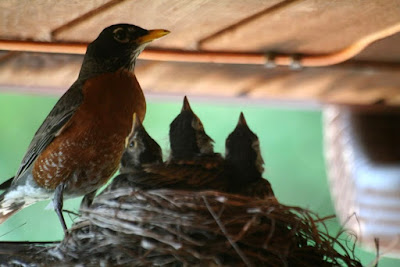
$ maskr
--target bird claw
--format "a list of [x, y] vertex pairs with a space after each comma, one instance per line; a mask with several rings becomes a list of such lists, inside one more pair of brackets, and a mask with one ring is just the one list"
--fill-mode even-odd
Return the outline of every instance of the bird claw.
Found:
[[63, 183], [61, 183], [56, 187], [53, 200], [54, 209], [60, 221], [64, 231], [65, 236], [68, 231], [62, 212], [63, 208], [63, 193], [65, 184]]

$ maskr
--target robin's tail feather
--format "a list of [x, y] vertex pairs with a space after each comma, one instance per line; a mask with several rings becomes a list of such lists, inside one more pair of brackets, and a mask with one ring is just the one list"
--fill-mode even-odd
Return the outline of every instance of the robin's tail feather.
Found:
[[13, 180], [15, 178], [13, 177], [10, 178], [4, 182], [0, 184], [0, 190], [6, 190], [10, 188]]
[[6, 196], [8, 192], [8, 190], [0, 195], [0, 224], [1, 224], [5, 221], [11, 216], [26, 206], [26, 205], [25, 201], [21, 200], [20, 201], [16, 201], [16, 199], [9, 200], [8, 201]]

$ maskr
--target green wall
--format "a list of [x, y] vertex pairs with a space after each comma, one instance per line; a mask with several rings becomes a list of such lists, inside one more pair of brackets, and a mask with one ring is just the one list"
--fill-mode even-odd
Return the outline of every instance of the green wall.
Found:
[[[240, 111], [243, 111], [250, 128], [259, 136], [266, 169], [264, 176], [269, 179], [279, 200], [284, 204], [301, 206], [317, 212], [321, 217], [333, 214], [333, 209], [329, 195], [323, 159], [321, 113], [317, 111], [313, 111], [254, 106], [244, 104], [233, 104], [207, 103], [196, 101], [191, 101], [192, 108], [201, 119], [207, 132], [215, 141], [215, 151], [223, 153], [225, 140], [236, 124]], [[0, 182], [14, 175], [34, 133], [55, 103], [57, 98], [49, 97], [6, 94], [2, 93], [0, 99]], [[36, 204], [21, 211], [0, 226], [0, 240], [57, 240], [62, 238], [62, 231], [56, 214], [52, 211], [44, 210], [49, 201]], [[181, 100], [163, 102], [151, 99], [148, 103], [148, 110], [144, 124], [149, 133], [155, 138], [164, 149], [164, 154], [168, 155], [168, 125], [181, 109]], [[357, 254], [361, 259], [363, 264], [367, 264], [373, 260], [374, 255], [357, 249]], [[66, 200], [65, 208], [76, 212], [79, 205], [79, 199]], [[378, 266], [400, 266], [400, 261], [392, 259], [383, 259]], [[329, 225], [331, 232], [335, 233], [338, 229], [337, 221], [333, 220]], [[69, 225], [71, 220], [65, 215]]]

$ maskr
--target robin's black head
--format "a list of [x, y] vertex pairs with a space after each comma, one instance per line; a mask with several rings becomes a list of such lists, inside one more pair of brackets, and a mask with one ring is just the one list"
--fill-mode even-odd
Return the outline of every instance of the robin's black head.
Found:
[[263, 165], [264, 163], [261, 155], [260, 148], [259, 140], [257, 136], [250, 130], [244, 117], [243, 113], [241, 113], [238, 123], [234, 131], [230, 134], [226, 140], [226, 145], [225, 158], [229, 165], [235, 172], [239, 173], [247, 179], [257, 178], [261, 176], [264, 170]]
[[153, 164], [162, 162], [162, 152], [160, 147], [154, 139], [150, 137], [138, 118], [137, 118], [135, 113], [134, 116], [132, 130], [126, 141], [126, 148], [122, 156], [121, 161], [120, 173], [125, 173], [138, 171], [142, 170], [143, 164]]
[[105, 28], [95, 40], [88, 46], [80, 75], [89, 76], [102, 72], [111, 72], [123, 68], [130, 70], [134, 68], [136, 59], [143, 49], [153, 40], [162, 37], [170, 32], [166, 30], [146, 30], [138, 26], [127, 24], [117, 24]]
[[206, 134], [202, 123], [200, 120], [192, 110], [186, 96], [185, 96], [181, 112], [173, 121], [170, 125], [170, 130], [169, 135], [171, 151], [171, 159], [191, 159], [196, 156], [201, 155], [213, 154], [213, 140]]

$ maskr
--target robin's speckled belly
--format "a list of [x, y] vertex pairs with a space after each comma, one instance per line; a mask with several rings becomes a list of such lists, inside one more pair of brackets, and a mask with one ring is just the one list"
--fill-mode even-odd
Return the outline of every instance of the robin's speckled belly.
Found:
[[69, 131], [53, 141], [37, 159], [33, 171], [34, 180], [42, 187], [48, 189], [55, 189], [58, 184], [65, 182], [65, 193], [69, 194], [78, 195], [85, 194], [94, 190], [105, 184], [118, 168], [124, 147], [124, 142], [125, 136], [117, 133], [107, 135], [100, 131], [88, 132], [82, 135], [74, 135], [75, 131]]

